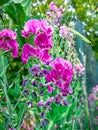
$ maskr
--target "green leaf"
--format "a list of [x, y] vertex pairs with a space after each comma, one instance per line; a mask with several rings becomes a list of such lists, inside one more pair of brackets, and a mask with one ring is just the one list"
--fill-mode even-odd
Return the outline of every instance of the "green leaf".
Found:
[[47, 70], [51, 70], [53, 68], [50, 66], [42, 65], [42, 69], [43, 68]]
[[22, 0], [22, 2], [21, 2], [24, 8], [27, 9], [32, 2], [32, 0]]
[[[20, 3], [24, 0], [11, 0], [15, 3]], [[29, 0], [27, 0], [27, 1], [28, 1]]]
[[32, 18], [37, 19], [41, 19], [41, 15], [36, 15]]
[[22, 5], [20, 4], [10, 4], [12, 5], [5, 6], [5, 10], [6, 12], [12, 20], [13, 20], [14, 24], [23, 25], [25, 21], [26, 15]]
[[0, 0], [0, 5], [1, 7], [4, 3], [5, 4], [11, 0]]
[[16, 98], [20, 95], [21, 89], [19, 83], [18, 79], [17, 81], [16, 79], [15, 83], [14, 96]]
[[15, 17], [16, 14], [14, 5], [8, 5], [10, 6], [6, 6], [5, 9], [6, 12], [13, 21], [15, 23], [17, 23], [16, 16]]
[[17, 12], [16, 17], [18, 26], [19, 25], [24, 25], [25, 20], [25, 16], [26, 16], [23, 8], [21, 4], [16, 4], [16, 8]]
[[69, 27], [69, 30], [76, 34], [78, 36], [83, 40], [88, 43], [91, 43], [88, 39], [75, 30]]
[[0, 128], [1, 130], [5, 130], [6, 126], [6, 121], [4, 120], [5, 119], [0, 117]]
[[24, 8], [26, 15], [26, 20], [30, 19], [31, 16], [32, 18], [32, 0], [23, 0], [21, 3], [21, 4]]
[[49, 124], [48, 129], [46, 130], [51, 130], [54, 125], [54, 121], [50, 121]]

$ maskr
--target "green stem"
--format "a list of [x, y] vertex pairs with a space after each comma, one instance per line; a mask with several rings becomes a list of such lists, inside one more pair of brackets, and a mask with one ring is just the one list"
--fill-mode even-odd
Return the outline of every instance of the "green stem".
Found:
[[9, 121], [12, 129], [14, 130], [14, 124], [12, 120], [12, 112], [10, 100], [7, 94], [6, 88], [4, 88], [4, 92], [6, 97], [7, 102], [7, 106], [9, 113]]
[[78, 121], [80, 126], [80, 130], [83, 130], [83, 128], [80, 118], [78, 118]]
[[92, 126], [90, 116], [88, 105], [87, 93], [86, 90], [85, 86], [83, 84], [83, 89], [85, 97], [85, 102], [87, 115], [89, 122], [90, 126], [90, 130], [92, 130]]
[[[92, 125], [90, 116], [88, 104], [88, 100], [86, 88], [86, 79], [85, 81], [86, 77], [86, 75], [85, 73], [83, 79], [82, 77], [82, 82], [83, 90], [85, 98], [85, 102], [86, 108], [87, 116], [90, 126], [90, 130], [92, 130]], [[86, 57], [85, 55], [83, 61], [84, 59], [84, 66], [87, 66], [86, 65]], [[85, 68], [86, 68], [87, 67], [85, 67]]]
[[21, 116], [20, 116], [17, 128], [17, 130], [19, 130], [20, 127], [24, 116], [25, 112], [27, 108], [26, 102], [21, 113]]
[[[9, 113], [9, 119], [8, 119], [10, 123], [12, 129], [14, 130], [14, 124], [12, 120], [12, 112], [10, 99], [7, 93], [7, 88], [6, 90], [7, 86], [7, 82], [6, 79], [7, 81], [6, 77], [5, 72], [4, 73], [4, 81], [3, 81], [1, 76], [0, 79], [0, 80], [2, 87], [3, 90], [6, 98], [8, 111]], [[3, 70], [4, 72], [5, 71], [4, 68], [4, 58], [5, 57], [1, 56], [1, 61]]]
[[21, 98], [23, 95], [24, 90], [28, 87], [27, 86], [31, 85], [30, 84], [26, 84], [28, 85], [24, 86], [23, 90], [22, 90], [18, 99], [13, 109], [13, 112], [15, 110], [21, 99]]
[[22, 96], [23, 96], [23, 93], [25, 89], [25, 86], [21, 93], [18, 99], [16, 104], [15, 105], [13, 109], [13, 112], [15, 110], [20, 101]]
[[75, 122], [75, 120], [73, 120], [72, 125], [72, 130], [74, 130]]
[[53, 126], [53, 121], [50, 121], [49, 125], [47, 130], [51, 130]]

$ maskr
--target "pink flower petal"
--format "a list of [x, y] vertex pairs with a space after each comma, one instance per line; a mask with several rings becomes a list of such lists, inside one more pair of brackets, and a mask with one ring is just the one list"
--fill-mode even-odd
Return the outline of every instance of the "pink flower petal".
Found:
[[22, 62], [25, 64], [28, 62], [29, 56], [36, 56], [36, 49], [31, 45], [27, 43], [27, 44], [24, 45], [23, 48], [22, 52], [21, 57]]
[[46, 86], [48, 87], [48, 92], [51, 93], [53, 92], [53, 87], [52, 89], [51, 85]]
[[47, 48], [45, 49], [50, 49], [52, 46], [52, 39], [49, 38], [46, 33], [41, 33], [39, 34], [35, 37], [34, 42], [35, 46], [36, 46], [42, 49], [45, 48], [43, 49]]

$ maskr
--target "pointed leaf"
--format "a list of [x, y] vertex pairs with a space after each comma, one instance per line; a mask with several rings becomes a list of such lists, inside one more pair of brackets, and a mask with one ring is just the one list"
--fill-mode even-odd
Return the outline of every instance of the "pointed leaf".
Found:
[[22, 5], [20, 4], [10, 4], [12, 5], [5, 6], [5, 10], [6, 12], [12, 20], [13, 20], [14, 24], [23, 25], [25, 21], [25, 16], [26, 18], [25, 13], [25, 12]]
[[69, 27], [69, 30], [76, 34], [78, 36], [83, 40], [88, 43], [91, 43], [88, 39], [75, 30]]
[[5, 4], [11, 0], [0, 0], [0, 5], [1, 7], [4, 3]]

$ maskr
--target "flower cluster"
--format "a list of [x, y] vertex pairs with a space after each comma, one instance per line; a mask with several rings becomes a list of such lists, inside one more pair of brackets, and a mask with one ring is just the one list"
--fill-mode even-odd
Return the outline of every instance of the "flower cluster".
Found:
[[[73, 91], [73, 90], [69, 88], [69, 84], [71, 83], [72, 79], [73, 71], [71, 63], [67, 61], [62, 58], [59, 58], [55, 59], [52, 63], [51, 61], [50, 65], [52, 68], [52, 70], [41, 69], [40, 65], [36, 64], [31, 68], [30, 67], [30, 71], [35, 77], [36, 78], [32, 81], [32, 85], [35, 87], [38, 86], [38, 91], [41, 91], [42, 88], [44, 88], [44, 90], [48, 90], [48, 91], [50, 94], [57, 89], [56, 88], [56, 87], [53, 86], [59, 86], [58, 87], [61, 91], [63, 93], [60, 93], [54, 96], [55, 97], [48, 98], [50, 99], [46, 101], [46, 103], [43, 101], [39, 101], [37, 105], [38, 106], [44, 106], [44, 105], [54, 101], [55, 102], [58, 104], [63, 105], [67, 104], [67, 102], [63, 97], [63, 96], [67, 96], [67, 95], [72, 93]], [[37, 77], [40, 78], [38, 77], [42, 78], [40, 77], [45, 77], [47, 82], [45, 84], [39, 83], [39, 85], [37, 85]], [[34, 97], [36, 95], [35, 92], [33, 93]], [[54, 83], [52, 87], [52, 84], [51, 83]], [[41, 93], [40, 94], [41, 96]]]
[[40, 76], [41, 77], [45, 76], [45, 74], [49, 73], [49, 71], [45, 69], [42, 69], [41, 71], [40, 66], [39, 64], [35, 64], [34, 66], [30, 68], [30, 72], [35, 76]]
[[[60, 105], [68, 105], [68, 103], [65, 99], [65, 96], [72, 93], [73, 91], [69, 87], [70, 84], [72, 80], [73, 75], [73, 71], [72, 64], [68, 61], [62, 58], [57, 58], [53, 60], [53, 59], [49, 52], [51, 51], [52, 47], [52, 39], [53, 31], [52, 27], [47, 24], [49, 23], [44, 20], [37, 20], [33, 19], [35, 20], [29, 20], [25, 23], [24, 28], [24, 30], [22, 30], [22, 37], [26, 38], [30, 38], [33, 34], [34, 42], [34, 44], [32, 45], [28, 43], [24, 44], [22, 49], [21, 58], [23, 64], [27, 63], [30, 57], [34, 57], [39, 58], [42, 63], [45, 63], [42, 66], [38, 64], [34, 65], [30, 69], [30, 71], [33, 75], [30, 79], [26, 78], [24, 79], [22, 84], [23, 90], [23, 95], [27, 97], [31, 94], [32, 97], [34, 98], [32, 102], [30, 99], [27, 103], [27, 105], [31, 107], [35, 105], [38, 107], [42, 107], [45, 109], [42, 113], [42, 110], [39, 116], [44, 117], [45, 113], [44, 113], [46, 109], [46, 111], [50, 111], [52, 110], [51, 105], [53, 102]], [[12, 56], [17, 58], [18, 54], [18, 46], [19, 46], [16, 40], [15, 41], [17, 34], [11, 30], [7, 29], [6, 29], [0, 32], [0, 48], [8, 51], [12, 48]], [[58, 9], [55, 5], [53, 1], [49, 6], [50, 10], [54, 12], [54, 16], [56, 13], [56, 18], [58, 19], [62, 17], [62, 6]], [[24, 120], [21, 129], [29, 129], [29, 128], [34, 126], [34, 124], [27, 124], [26, 120]], [[41, 128], [49, 122], [45, 117], [41, 122]], [[52, 95], [53, 91], [57, 91], [56, 90], [57, 87], [60, 91], [59, 93], [59, 91]], [[46, 97], [47, 91], [51, 96], [47, 98]], [[50, 66], [51, 70], [49, 70], [42, 67], [45, 66], [46, 68]], [[31, 88], [30, 89], [26, 87], [29, 84]], [[45, 98], [40, 98], [40, 96], [42, 96], [45, 95]], [[35, 99], [37, 99], [37, 103], [35, 103]]]
[[22, 32], [22, 36], [25, 37], [29, 37], [31, 33], [32, 34], [36, 34], [37, 35], [35, 39], [39, 36], [40, 33], [40, 35], [44, 33], [44, 35], [45, 33], [47, 37], [51, 36], [53, 32], [52, 28], [48, 25], [47, 21], [43, 20], [39, 20], [33, 19], [35, 20], [29, 20], [25, 23], [24, 28], [24, 30]]
[[45, 117], [47, 116], [45, 116], [47, 112], [52, 111], [52, 104], [55, 103], [60, 105], [61, 106], [69, 105], [69, 104], [64, 98], [62, 95], [63, 94], [59, 94], [55, 96], [49, 98], [45, 101], [42, 100], [37, 103], [37, 107], [41, 107], [41, 110], [44, 110], [40, 112], [40, 117], [42, 118], [41, 123], [41, 127], [45, 126], [48, 122], [49, 124], [49, 120]]
[[52, 55], [51, 57], [48, 51], [52, 48], [52, 37], [53, 31], [52, 26], [51, 28], [45, 20], [30, 20], [26, 22], [24, 28], [24, 30], [22, 32], [22, 36], [27, 38], [30, 37], [30, 34], [34, 34], [36, 35], [34, 39], [34, 46], [30, 45], [31, 44], [26, 44], [23, 46], [22, 55], [21, 57], [22, 61], [24, 64], [27, 63], [29, 56], [35, 56], [39, 58], [40, 58], [41, 61], [45, 63], [47, 59], [47, 63], [48, 62], [52, 60]]
[[[62, 13], [63, 9], [61, 5], [60, 8], [57, 8], [57, 7], [54, 2], [51, 2], [49, 6], [49, 7], [51, 11], [46, 13], [48, 14], [46, 15], [50, 16], [48, 17], [54, 21], [52, 22], [58, 23], [59, 21], [59, 19], [61, 19], [63, 15]], [[51, 23], [51, 20], [50, 21]]]
[[93, 93], [89, 95], [88, 99], [89, 101], [89, 105], [92, 106], [93, 106], [95, 101], [98, 101], [98, 86], [97, 84], [94, 88], [93, 86]]
[[71, 83], [73, 74], [73, 71], [71, 63], [66, 60], [62, 58], [57, 58], [52, 62], [51, 61], [50, 65], [52, 68], [52, 69], [49, 74], [46, 75], [46, 78], [47, 82], [54, 82], [54, 86], [55, 85], [59, 87], [60, 90], [61, 88], [62, 93], [64, 96], [68, 95], [69, 91], [68, 90], [69, 84]]
[[71, 40], [73, 36], [72, 32], [71, 32], [67, 26], [63, 25], [59, 27], [61, 28], [60, 29], [59, 33], [62, 38], [66, 40], [71, 41]]
[[93, 86], [93, 92], [91, 94], [90, 93], [88, 97], [89, 105], [91, 108], [92, 111], [93, 109], [93, 113], [95, 118], [95, 122], [94, 123], [98, 124], [98, 86], [97, 84], [94, 88]]
[[[53, 61], [50, 60], [52, 60], [52, 56], [50, 55], [48, 51], [52, 48], [52, 39], [53, 29], [48, 24], [45, 20], [30, 20], [25, 23], [24, 29], [22, 32], [22, 36], [26, 38], [30, 37], [30, 34], [34, 35], [34, 46], [28, 43], [24, 44], [23, 48], [22, 49], [21, 59], [24, 64], [26, 64], [27, 63], [30, 56], [33, 57], [39, 58], [42, 62], [52, 67], [52, 70], [48, 71], [50, 72], [45, 72], [45, 70], [39, 70], [39, 65], [34, 66], [29, 70], [35, 75], [33, 76], [38, 76], [42, 77], [44, 75], [46, 79], [47, 83], [48, 82], [46, 86], [49, 93], [52, 93], [54, 89], [50, 82], [54, 83], [54, 86], [58, 86], [58, 87], [61, 91], [63, 96], [65, 96], [73, 92], [68, 88], [70, 83], [71, 83], [73, 74], [73, 71], [71, 63], [66, 60], [65, 60], [62, 58], [57, 58]], [[18, 55], [18, 46], [19, 46], [16, 40], [15, 40], [17, 35], [16, 32], [11, 31], [13, 30], [6, 29], [0, 32], [0, 39], [1, 37], [0, 43], [0, 47], [4, 49], [5, 50], [9, 50], [11, 47], [12, 51], [12, 55], [13, 57], [17, 57]], [[52, 11], [56, 11], [55, 8], [57, 7], [52, 3], [50, 4], [50, 8]], [[26, 79], [23, 83], [22, 85], [24, 86], [26, 85], [28, 80]], [[31, 83], [34, 87], [34, 84], [36, 87], [36, 81], [35, 81]], [[28, 94], [28, 91], [26, 90], [25, 89], [24, 94]]]
[[26, 112], [25, 116], [21, 125], [21, 126], [20, 130], [34, 130], [35, 124], [35, 120], [34, 115], [31, 111], [27, 111], [29, 112]]
[[75, 64], [74, 69], [74, 73], [77, 73], [79, 77], [80, 76], [83, 75], [85, 70], [85, 69], [82, 63], [78, 64]]
[[8, 51], [12, 50], [12, 56], [15, 57], [13, 58], [18, 57], [18, 46], [19, 46], [16, 40], [15, 40], [17, 35], [16, 32], [13, 31], [9, 29], [5, 29], [1, 31], [0, 32], [0, 49], [2, 49]]
[[[53, 41], [53, 28], [49, 25], [47, 21], [39, 19], [40, 20], [35, 19], [31, 20], [28, 20], [25, 24], [21, 34], [24, 39], [27, 38], [31, 38], [32, 36], [32, 43], [28, 43], [28, 42], [24, 43], [23, 48], [22, 46], [21, 60], [23, 64], [26, 64], [29, 60], [29, 58], [32, 58], [32, 62], [29, 62], [27, 66], [27, 72], [29, 68], [29, 74], [23, 75], [23, 79], [24, 79], [20, 87], [20, 82], [18, 83], [18, 78], [14, 85], [18, 84], [20, 88], [19, 91], [17, 95], [20, 95], [20, 97], [18, 101], [17, 101], [14, 109], [16, 111], [17, 107], [19, 107], [19, 112], [21, 115], [21, 111], [22, 115], [21, 121], [19, 118], [19, 122], [22, 123], [21, 126], [20, 130], [34, 130], [36, 126], [37, 122], [37, 121], [40, 122], [40, 127], [42, 127], [49, 123], [48, 115], [47, 113], [52, 110], [53, 107], [58, 105], [62, 106], [69, 105], [68, 101], [66, 96], [73, 93], [73, 90], [69, 87], [72, 81], [74, 70], [71, 63], [69, 61], [62, 58], [60, 58], [52, 59], [56, 57], [57, 56], [53, 54], [54, 57], [52, 57], [51, 52]], [[0, 49], [2, 49], [8, 51], [12, 50], [12, 56], [17, 58], [18, 54], [18, 48], [19, 46], [16, 40], [17, 33], [9, 29], [5, 29], [1, 31], [0, 32]], [[54, 3], [55, 2], [51, 2], [49, 6], [51, 12], [47, 12], [48, 15], [53, 22], [56, 22], [60, 30], [60, 36], [62, 37], [61, 41], [64, 37], [64, 40], [67, 39], [72, 43], [71, 37], [70, 39], [71, 34], [70, 30], [65, 26], [60, 26], [60, 21], [63, 16], [62, 13], [63, 10], [62, 5], [59, 9]], [[77, 64], [74, 68], [79, 74], [83, 73], [84, 69], [82, 65], [78, 66]], [[23, 110], [22, 112], [21, 109], [22, 105], [24, 108], [24, 105], [28, 105]], [[17, 86], [16, 85], [14, 91], [13, 87], [11, 92], [14, 92], [16, 90]], [[27, 111], [28, 107], [31, 110], [29, 114]], [[58, 125], [55, 125], [54, 128], [58, 130]], [[17, 127], [18, 122], [13, 126]], [[38, 120], [36, 120], [35, 117], [38, 117]], [[24, 71], [24, 65], [22, 70]], [[21, 74], [19, 70], [20, 77], [22, 73]], [[9, 128], [9, 130], [12, 130], [12, 128]], [[41, 112], [39, 116], [39, 113], [36, 112]], [[15, 98], [15, 102], [16, 100], [18, 98]], [[36, 65], [35, 63], [34, 61], [36, 61]], [[31, 64], [33, 64], [32, 68]], [[14, 110], [12, 114], [13, 115]], [[59, 36], [58, 34], [57, 37]], [[32, 112], [34, 111], [35, 113]]]

